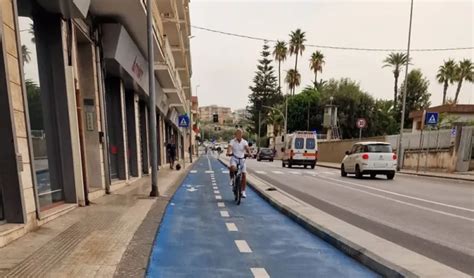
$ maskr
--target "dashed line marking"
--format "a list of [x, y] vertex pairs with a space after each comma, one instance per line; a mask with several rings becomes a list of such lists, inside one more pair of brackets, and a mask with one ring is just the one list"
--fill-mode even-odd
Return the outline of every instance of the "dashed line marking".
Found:
[[261, 174], [266, 174], [266, 172], [264, 171], [256, 171], [256, 173]]
[[225, 203], [223, 202], [218, 202], [217, 204], [219, 208], [225, 207]]
[[255, 278], [270, 278], [269, 274], [268, 274], [264, 268], [252, 268], [250, 269]]
[[216, 186], [214, 186], [213, 189], [216, 190], [219, 188]]
[[229, 174], [229, 171], [227, 170], [222, 171], [223, 174]]
[[271, 171], [275, 174], [283, 174], [283, 172], [279, 171]]
[[222, 217], [229, 217], [229, 212], [224, 210], [225, 211], [220, 211], [221, 218]]
[[238, 230], [237, 225], [236, 227], [235, 223], [225, 223], [227, 228], [229, 232], [237, 232]]
[[213, 173], [215, 172], [211, 170], [207, 170], [207, 171], [204, 172], [206, 173]]
[[235, 240], [235, 243], [237, 247], [241, 253], [252, 253], [252, 251], [249, 246], [245, 240]]
[[288, 172], [294, 175], [300, 175], [301, 173], [302, 172], [293, 171]]
[[214, 194], [219, 194], [221, 193], [217, 190], [214, 190]]
[[196, 170], [191, 170], [190, 173], [194, 173], [192, 174], [199, 172]]
[[218, 195], [216, 195], [215, 198], [217, 200], [222, 200], [222, 196]]

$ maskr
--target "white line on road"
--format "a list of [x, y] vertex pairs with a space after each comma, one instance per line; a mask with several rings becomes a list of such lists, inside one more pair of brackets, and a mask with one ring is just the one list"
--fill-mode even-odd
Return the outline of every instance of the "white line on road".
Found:
[[[336, 186], [347, 188], [352, 190], [357, 191], [368, 194], [373, 196], [403, 204], [425, 210], [437, 213], [444, 215], [453, 217], [465, 220], [472, 222], [474, 222], [474, 219], [450, 213], [425, 207], [396, 199], [377, 194], [369, 192], [356, 188], [355, 188], [345, 185], [340, 184], [335, 182], [325, 181], [332, 184]], [[340, 180], [336, 180], [334, 181], [341, 182]]]
[[251, 268], [251, 271], [254, 276], [254, 278], [270, 278], [269, 274], [266, 272], [265, 268]]
[[222, 171], [223, 174], [229, 174], [229, 171], [227, 170]]
[[227, 211], [220, 211], [221, 218], [222, 217], [229, 217], [229, 212]]
[[283, 172], [279, 171], [271, 171], [275, 174], [283, 174]]
[[215, 172], [211, 170], [207, 170], [207, 171], [204, 172], [207, 173], [211, 173], [211, 174]]
[[219, 194], [221, 193], [217, 190], [214, 190], [214, 194]]
[[209, 171], [212, 171], [212, 167], [208, 154], [207, 157], [209, 169]]
[[474, 212], [474, 210], [462, 207], [447, 204], [429, 200], [424, 199], [416, 197], [406, 195], [390, 191], [367, 186], [352, 182], [344, 181], [332, 178], [326, 178], [335, 181], [353, 185], [373, 190], [390, 194], [407, 198], [415, 200], [429, 203], [447, 207], [466, 211], [470, 212]]
[[197, 170], [191, 170], [190, 173], [197, 173]]
[[238, 230], [237, 226], [233, 223], [225, 223], [227, 228], [229, 232], [237, 232]]
[[225, 207], [225, 203], [223, 202], [218, 202], [217, 204], [219, 208]]
[[252, 251], [249, 246], [245, 240], [235, 240], [235, 243], [237, 247], [241, 253], [252, 253]]
[[212, 185], [215, 186], [218, 184], [214, 182], [213, 183], [212, 181]]
[[266, 174], [266, 172], [264, 171], [256, 171], [257, 174]]
[[219, 188], [216, 186], [214, 186], [213, 189], [216, 190]]
[[293, 171], [288, 172], [295, 175], [300, 175], [301, 173], [302, 172]]
[[218, 195], [216, 195], [215, 198], [217, 200], [222, 200], [222, 196]]

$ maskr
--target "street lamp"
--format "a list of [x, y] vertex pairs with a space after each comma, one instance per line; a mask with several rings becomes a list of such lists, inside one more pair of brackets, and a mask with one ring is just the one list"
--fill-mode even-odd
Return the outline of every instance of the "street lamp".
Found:
[[198, 95], [198, 88], [200, 87], [199, 83], [197, 86], [196, 84], [196, 88], [195, 92], [196, 98]]
[[400, 171], [403, 158], [402, 159], [403, 154], [402, 149], [403, 144], [402, 143], [403, 138], [404, 126], [406, 103], [406, 99], [408, 83], [408, 70], [410, 58], [410, 52], [411, 34], [412, 26], [413, 4], [413, 0], [411, 0], [410, 14], [409, 25], [408, 37], [407, 54], [407, 59], [405, 73], [405, 83], [403, 95], [402, 100], [402, 109], [399, 139], [398, 141], [397, 152], [397, 159], [398, 157], [397, 166], [397, 170]]

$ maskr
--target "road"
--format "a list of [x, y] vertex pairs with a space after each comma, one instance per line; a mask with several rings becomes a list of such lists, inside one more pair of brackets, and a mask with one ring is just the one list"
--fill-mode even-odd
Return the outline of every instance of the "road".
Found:
[[248, 160], [248, 168], [251, 174], [296, 197], [311, 205], [358, 227], [471, 275], [474, 275], [474, 186], [472, 182], [402, 175], [397, 175], [393, 181], [389, 181], [384, 177], [374, 179], [366, 178], [360, 180], [350, 176], [346, 178], [341, 177], [339, 170], [319, 167], [314, 170], [299, 168], [282, 168], [281, 161], [267, 162], [258, 162], [254, 160]]
[[306, 230], [273, 208], [250, 189], [247, 190], [248, 197], [238, 207], [234, 202], [226, 168], [215, 159], [202, 156], [197, 162], [192, 170], [171, 200], [159, 229], [152, 252], [147, 273], [147, 277], [299, 277], [377, 277], [377, 275], [343, 253]]

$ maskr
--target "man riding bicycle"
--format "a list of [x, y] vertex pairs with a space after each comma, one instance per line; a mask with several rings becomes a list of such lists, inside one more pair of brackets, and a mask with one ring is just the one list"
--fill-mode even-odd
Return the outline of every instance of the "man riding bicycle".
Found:
[[227, 152], [227, 156], [231, 156], [230, 163], [229, 171], [231, 180], [231, 185], [234, 176], [237, 171], [237, 165], [239, 164], [241, 165], [242, 177], [241, 181], [242, 183], [241, 187], [242, 189], [242, 197], [246, 199], [245, 187], [246, 189], [246, 168], [245, 157], [250, 155], [250, 150], [248, 142], [242, 138], [243, 132], [241, 129], [237, 129], [235, 133], [235, 138], [230, 141], [228, 147]]

